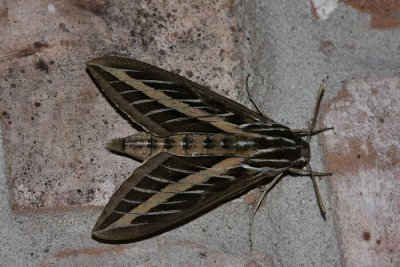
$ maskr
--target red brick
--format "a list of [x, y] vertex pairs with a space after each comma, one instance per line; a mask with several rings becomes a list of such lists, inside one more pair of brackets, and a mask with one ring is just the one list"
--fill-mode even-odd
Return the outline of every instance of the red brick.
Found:
[[325, 108], [325, 118], [321, 119], [326, 126], [335, 126], [335, 131], [325, 134], [323, 141], [326, 153], [328, 169], [334, 173], [330, 181], [337, 221], [341, 251], [345, 266], [398, 266], [400, 262], [400, 128], [400, 78], [354, 80], [346, 82], [338, 95]]
[[100, 93], [85, 70], [85, 61], [101, 55], [121, 53], [191, 77], [191, 79], [233, 98], [238, 94], [234, 89], [239, 76], [232, 74], [238, 62], [235, 51], [241, 41], [237, 23], [232, 14], [232, 1], [206, 1], [201, 4], [177, 1], [161, 2], [146, 2], [124, 1], [110, 6], [106, 0], [92, 1], [62, 1], [54, 4], [55, 12], [50, 12], [42, 0], [23, 6], [14, 1], [7, 1], [7, 9], [0, 9], [2, 35], [10, 37], [2, 40], [1, 47], [2, 54], [0, 69], [0, 119], [3, 123], [3, 132], [6, 167], [13, 209], [19, 211], [62, 210], [80, 207], [105, 205], [116, 188], [138, 166], [137, 162], [108, 152], [103, 146], [109, 139], [125, 136], [136, 132], [129, 123], [117, 113]]
[[384, 28], [396, 28], [400, 27], [400, 1], [396, 0], [362, 0], [364, 1], [356, 0], [340, 0], [345, 4], [351, 6], [361, 12], [370, 14], [371, 18], [371, 29]]

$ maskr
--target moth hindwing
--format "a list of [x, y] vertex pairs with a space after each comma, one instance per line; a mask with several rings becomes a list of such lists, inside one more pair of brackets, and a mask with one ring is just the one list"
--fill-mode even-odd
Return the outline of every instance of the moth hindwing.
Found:
[[309, 144], [289, 129], [267, 117], [252, 111], [241, 105], [178, 75], [137, 60], [117, 57], [103, 57], [90, 60], [86, 65], [92, 77], [107, 98], [131, 120], [143, 128], [143, 132], [111, 141], [108, 148], [113, 151], [125, 154], [143, 163], [120, 187], [114, 194], [102, 213], [92, 231], [93, 236], [103, 241], [136, 241], [153, 236], [185, 223], [233, 198], [238, 197], [262, 184], [270, 182], [277, 176], [293, 168], [300, 169], [308, 164], [310, 156]]

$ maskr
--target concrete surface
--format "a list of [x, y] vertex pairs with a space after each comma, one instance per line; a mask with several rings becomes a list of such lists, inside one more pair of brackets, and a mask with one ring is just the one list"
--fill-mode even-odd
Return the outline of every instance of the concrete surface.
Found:
[[[138, 164], [131, 160], [107, 152], [103, 147], [106, 140], [130, 134], [134, 131], [103, 98], [85, 72], [84, 62], [99, 55], [116, 54], [138, 58], [176, 72], [250, 106], [244, 87], [244, 78], [250, 72], [250, 91], [263, 111], [277, 121], [294, 128], [305, 128], [310, 118], [320, 80], [328, 75], [325, 113], [333, 112], [344, 82], [356, 78], [374, 78], [384, 82], [387, 77], [399, 76], [400, 65], [398, 17], [399, 4], [394, 1], [366, 1], [364, 6], [357, 5], [357, 1], [315, 0], [309, 2], [289, 1], [206, 1], [201, 4], [188, 4], [178, 1], [97, 1], [3, 1], [0, 6], [0, 41], [0, 109], [2, 145], [0, 152], [0, 241], [0, 266], [128, 266], [133, 265], [154, 266], [193, 265], [222, 266], [396, 266], [400, 254], [398, 235], [386, 241], [380, 231], [400, 229], [397, 220], [378, 230], [374, 224], [358, 228], [350, 227], [357, 216], [337, 203], [338, 192], [347, 192], [347, 183], [335, 183], [344, 173], [319, 180], [321, 193], [327, 207], [327, 221], [323, 220], [319, 212], [311, 182], [308, 177], [286, 177], [270, 192], [256, 217], [254, 228], [254, 252], [249, 254], [247, 233], [251, 207], [258, 195], [257, 190], [238, 200], [233, 201], [180, 228], [142, 242], [117, 246], [97, 243], [90, 238], [90, 230], [113, 191]], [[312, 168], [323, 171], [326, 156], [329, 168], [338, 169], [328, 161], [338, 152], [324, 139], [325, 151], [318, 145], [318, 137], [312, 140]], [[372, 218], [398, 218], [399, 207], [379, 208], [379, 213], [371, 213]], [[374, 202], [350, 198], [350, 205], [375, 210]], [[346, 132], [338, 118], [334, 117], [327, 121], [336, 126], [335, 133]], [[342, 141], [344, 134], [325, 133], [332, 143]], [[365, 101], [341, 111], [344, 117], [363, 106]], [[360, 91], [369, 92], [372, 87], [367, 83], [360, 83]], [[361, 177], [345, 176], [351, 181], [363, 179], [374, 176], [365, 175]], [[376, 136], [366, 133], [365, 138], [376, 144]], [[382, 186], [379, 192], [382, 196], [393, 189]], [[356, 260], [358, 255], [368, 255], [361, 261]], [[378, 108], [382, 98], [375, 97]], [[355, 242], [353, 236], [364, 240]]]

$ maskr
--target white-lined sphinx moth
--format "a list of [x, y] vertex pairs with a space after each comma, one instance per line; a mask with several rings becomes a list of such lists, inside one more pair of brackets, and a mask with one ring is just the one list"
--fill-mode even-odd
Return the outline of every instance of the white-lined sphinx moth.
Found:
[[[183, 224], [227, 201], [242, 195], [252, 189], [277, 179], [285, 172], [314, 175], [309, 167], [310, 151], [308, 140], [304, 141], [301, 136], [313, 134], [314, 121], [310, 131], [299, 131], [295, 133], [288, 128], [259, 113], [252, 111], [241, 105], [178, 75], [136, 60], [117, 57], [103, 57], [91, 60], [87, 64], [88, 70], [94, 80], [111, 102], [131, 120], [141, 126], [144, 131], [128, 137], [112, 140], [108, 146], [109, 150], [127, 155], [143, 163], [120, 187], [114, 194], [102, 213], [93, 229], [92, 233], [95, 238], [106, 241], [136, 241], [156, 235]], [[305, 166], [309, 170], [302, 170]]]

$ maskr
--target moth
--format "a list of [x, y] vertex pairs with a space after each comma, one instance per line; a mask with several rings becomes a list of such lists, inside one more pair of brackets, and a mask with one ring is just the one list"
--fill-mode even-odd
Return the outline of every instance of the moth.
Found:
[[[88, 71], [95, 82], [109, 100], [134, 123], [140, 125], [143, 131], [130, 136], [113, 140], [108, 145], [109, 150], [128, 156], [142, 163], [113, 195], [98, 219], [92, 231], [93, 237], [100, 240], [123, 242], [140, 240], [154, 236], [186, 223], [220, 205], [264, 184], [274, 184], [283, 174], [290, 173], [309, 175], [314, 179], [314, 175], [325, 175], [318, 173], [314, 173], [309, 166], [310, 154], [309, 137], [319, 131], [313, 131], [315, 124], [315, 115], [312, 127], [308, 130], [293, 131], [259, 112], [253, 111], [204, 87], [178, 75], [134, 59], [108, 56], [94, 59], [87, 63]], [[307, 135], [307, 141], [300, 138]]]

